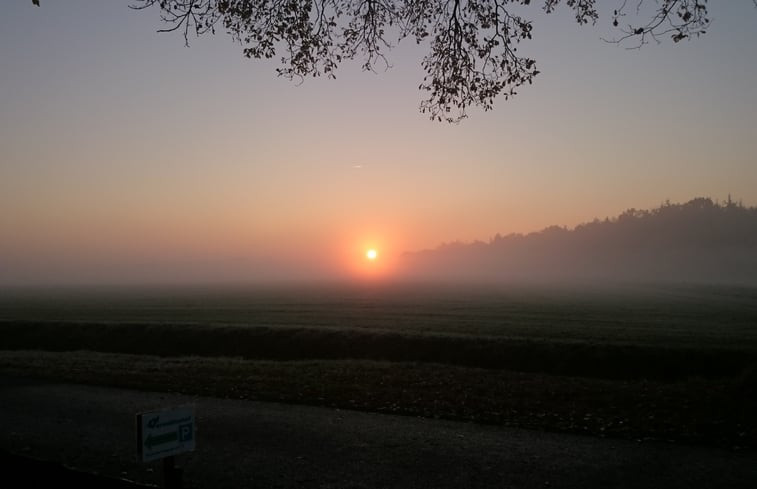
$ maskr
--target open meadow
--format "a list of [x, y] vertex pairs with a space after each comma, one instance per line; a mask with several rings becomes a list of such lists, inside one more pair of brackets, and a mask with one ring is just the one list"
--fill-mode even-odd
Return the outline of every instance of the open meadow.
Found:
[[434, 288], [417, 286], [353, 287], [311, 287], [37, 291], [5, 290], [0, 301], [0, 372], [10, 375], [237, 398], [271, 400], [474, 421], [609, 436], [664, 439], [740, 447], [757, 447], [756, 396], [757, 334], [757, 290], [745, 288], [689, 287], [633, 287], [577, 290], [532, 288]]

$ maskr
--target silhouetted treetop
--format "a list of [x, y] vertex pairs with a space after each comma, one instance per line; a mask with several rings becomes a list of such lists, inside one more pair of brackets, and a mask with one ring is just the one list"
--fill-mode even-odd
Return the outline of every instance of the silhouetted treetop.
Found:
[[708, 198], [697, 198], [682, 204], [665, 203], [651, 210], [628, 209], [616, 217], [581, 224], [572, 229], [554, 225], [530, 234], [496, 235], [487, 242], [477, 241], [469, 244], [457, 242], [442, 245], [435, 249], [406, 254], [408, 271], [421, 275], [496, 279], [579, 279], [695, 281], [706, 282], [757, 283], [757, 209], [734, 202], [730, 198], [721, 204]]
[[[622, 242], [631, 234], [644, 233], [643, 240], [648, 243], [673, 242], [696, 244], [727, 241], [733, 245], [757, 247], [757, 207], [744, 207], [741, 203], [733, 202], [730, 198], [722, 203], [714, 201], [710, 198], [699, 197], [682, 204], [673, 204], [666, 202], [656, 208], [650, 210], [628, 209], [612, 219], [598, 220], [578, 225], [572, 230], [557, 226], [551, 226], [539, 232], [526, 235], [526, 237], [568, 235], [572, 234], [575, 239], [594, 241], [598, 235], [615, 236]], [[501, 242], [513, 235], [505, 237], [497, 236], [491, 242]]]
[[[428, 95], [419, 108], [434, 120], [454, 122], [466, 117], [466, 109], [472, 105], [490, 110], [497, 96], [512, 97], [520, 86], [531, 83], [538, 72], [535, 60], [518, 53], [518, 44], [532, 37], [532, 21], [524, 15], [537, 6], [549, 14], [562, 7], [571, 9], [578, 24], [596, 23], [600, 17], [597, 0], [540, 0], [533, 3], [529, 0], [134, 0], [133, 8], [140, 9], [157, 6], [167, 27], [161, 31], [181, 31], [188, 43], [190, 35], [201, 35], [223, 29], [242, 45], [244, 54], [248, 58], [279, 58], [283, 66], [277, 70], [281, 76], [299, 79], [308, 76], [334, 76], [338, 65], [345, 60], [361, 59], [365, 70], [390, 66], [386, 55], [393, 45], [407, 38], [427, 44], [429, 49], [421, 64], [426, 74], [419, 88]], [[617, 0], [616, 8], [607, 14], [608, 19], [618, 30], [618, 36], [610, 41], [637, 47], [669, 36], [675, 42], [704, 34], [710, 23], [707, 0]]]

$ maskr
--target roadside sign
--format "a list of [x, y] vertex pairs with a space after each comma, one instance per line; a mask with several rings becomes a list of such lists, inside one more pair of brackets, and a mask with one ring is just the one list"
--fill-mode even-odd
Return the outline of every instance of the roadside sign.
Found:
[[137, 430], [137, 443], [138, 459], [143, 462], [147, 462], [189, 451], [195, 450], [195, 423], [194, 406], [185, 406], [159, 411], [137, 414], [136, 420]]

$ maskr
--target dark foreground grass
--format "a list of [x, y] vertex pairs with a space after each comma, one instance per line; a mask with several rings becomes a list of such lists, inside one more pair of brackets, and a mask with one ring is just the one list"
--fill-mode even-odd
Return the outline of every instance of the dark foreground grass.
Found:
[[153, 487], [122, 479], [118, 479], [97, 474], [88, 473], [54, 463], [0, 451], [0, 470], [3, 475], [3, 488], [8, 489], [24, 489], [34, 487], [72, 487], [78, 489], [153, 489]]
[[207, 357], [163, 357], [86, 352], [1, 351], [0, 356], [0, 374], [90, 384], [228, 398], [298, 403], [377, 412], [472, 421], [546, 430], [636, 439], [656, 439], [723, 446], [731, 448], [757, 448], [757, 397], [753, 389], [754, 378], [690, 378], [673, 381], [615, 380], [517, 372], [425, 363], [383, 362], [364, 360], [270, 361]]
[[693, 377], [735, 377], [757, 364], [757, 350], [751, 345], [724, 347], [703, 343], [678, 346], [667, 344], [642, 344], [620, 341], [608, 342], [568, 339], [533, 339], [429, 333], [400, 333], [376, 330], [290, 327], [216, 326], [192, 324], [25, 321], [0, 321], [0, 343], [5, 350], [30, 349], [52, 351], [88, 350], [115, 353], [152, 355], [166, 357], [194, 356], [211, 357], [238, 357], [247, 359], [284, 361], [307, 360], [344, 360], [351, 359], [396, 362], [416, 362], [606, 379], [639, 379], [678, 380]]

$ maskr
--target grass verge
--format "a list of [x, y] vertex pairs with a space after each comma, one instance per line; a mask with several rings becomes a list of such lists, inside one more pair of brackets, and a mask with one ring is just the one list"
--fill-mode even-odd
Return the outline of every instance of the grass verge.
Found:
[[471, 421], [545, 430], [637, 439], [657, 439], [741, 448], [757, 448], [757, 397], [736, 378], [721, 379], [691, 378], [672, 381], [620, 380], [574, 377], [425, 363], [358, 360], [274, 361], [208, 357], [166, 357], [90, 352], [0, 351], [0, 375], [48, 379], [58, 381], [228, 398], [298, 403], [377, 412]]
[[0, 321], [0, 341], [6, 350], [30, 349], [56, 351], [90, 350], [103, 352], [164, 356], [239, 357], [248, 359], [285, 361], [358, 359], [407, 363], [420, 362], [456, 366], [608, 379], [641, 379], [684, 380], [690, 377], [732, 377], [740, 375], [751, 365], [757, 364], [757, 350], [747, 347], [723, 348], [705, 344], [682, 347], [615, 342], [597, 342], [554, 339], [547, 340], [465, 335], [404, 333], [353, 329], [247, 326], [212, 326], [195, 324], [36, 322]]

